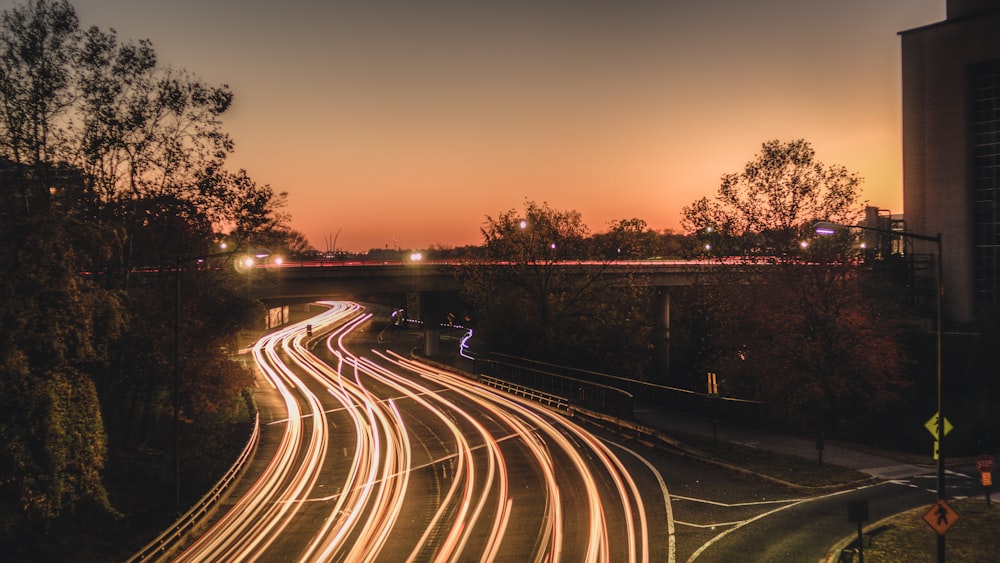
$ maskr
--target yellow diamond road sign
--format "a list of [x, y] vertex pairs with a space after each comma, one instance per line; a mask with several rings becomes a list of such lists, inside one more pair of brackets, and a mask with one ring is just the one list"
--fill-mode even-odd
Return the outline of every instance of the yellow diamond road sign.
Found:
[[[935, 439], [939, 439], [938, 434], [938, 414], [934, 414], [927, 422], [925, 426]], [[945, 416], [944, 423], [944, 435], [947, 436], [953, 428], [953, 427], [949, 420]]]
[[959, 519], [959, 515], [943, 500], [938, 500], [937, 503], [930, 508], [923, 518], [938, 534], [943, 536], [952, 525]]

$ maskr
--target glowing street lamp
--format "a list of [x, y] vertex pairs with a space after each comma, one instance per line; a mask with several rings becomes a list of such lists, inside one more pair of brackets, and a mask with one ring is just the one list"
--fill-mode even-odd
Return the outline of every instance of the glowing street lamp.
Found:
[[[235, 263], [237, 270], [242, 273], [246, 272], [246, 287], [247, 297], [250, 297], [251, 285], [251, 278], [253, 270], [259, 260], [262, 264], [271, 255], [271, 251], [266, 248], [257, 248], [249, 250], [249, 254], [242, 257]], [[275, 263], [280, 265], [280, 260], [276, 258]]]

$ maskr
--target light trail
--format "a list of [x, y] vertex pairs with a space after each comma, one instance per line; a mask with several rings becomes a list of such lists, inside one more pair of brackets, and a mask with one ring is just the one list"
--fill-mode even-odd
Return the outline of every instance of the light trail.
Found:
[[[285, 349], [298, 346], [306, 329], [306, 323], [298, 323], [261, 338], [253, 347], [253, 355], [264, 376], [280, 393], [288, 413], [285, 429], [275, 455], [260, 477], [225, 515], [178, 556], [177, 561], [225, 560], [232, 561], [248, 560], [265, 550], [286, 527], [297, 512], [299, 504], [293, 501], [312, 488], [320, 472], [329, 437], [323, 410], [317, 398], [280, 358], [276, 349], [279, 345]], [[331, 323], [350, 315], [353, 307], [342, 304], [331, 308], [311, 321]], [[309, 406], [313, 430], [306, 437], [299, 398]]]
[[[629, 542], [627, 561], [648, 561], [648, 526], [645, 509], [639, 487], [618, 458], [598, 439], [561, 415], [532, 403], [517, 398], [498, 395], [492, 390], [445, 371], [392, 354], [386, 355], [373, 351], [377, 355], [390, 359], [399, 366], [426, 377], [446, 382], [450, 388], [478, 401], [483, 408], [492, 410], [493, 414], [506, 420], [525, 437], [527, 433], [523, 424], [513, 423], [507, 413], [512, 408], [536, 428], [543, 429], [546, 435], [563, 448], [563, 454], [572, 459], [586, 485], [591, 518], [590, 539], [587, 556], [588, 561], [607, 560], [608, 541], [604, 506], [596, 486], [597, 478], [592, 475], [587, 463], [579, 453], [581, 444], [601, 462], [605, 476], [614, 483], [622, 508], [622, 518], [626, 525]], [[539, 454], [537, 458], [542, 465], [551, 464], [547, 457]], [[551, 492], [558, 494], [558, 488], [553, 482], [549, 484]], [[565, 435], [575, 438], [577, 443], [570, 442]], [[636, 513], [639, 519], [638, 528], [634, 520]], [[504, 405], [506, 409], [497, 409], [497, 404]]]
[[[650, 561], [650, 537], [669, 547], [669, 561], [673, 561], [673, 538], [649, 523], [651, 513], [673, 525], [667, 490], [649, 462], [642, 468], [659, 480], [663, 502], [655, 513], [647, 506], [636, 478], [607, 445], [557, 411], [483, 386], [470, 379], [382, 349], [357, 355], [349, 344], [371, 324], [371, 315], [355, 304], [329, 301], [325, 312], [263, 337], [252, 350], [261, 374], [278, 393], [288, 414], [274, 457], [233, 506], [177, 557], [181, 561], [243, 561], [278, 557], [303, 561], [508, 561]], [[307, 340], [306, 324], [319, 336]]]

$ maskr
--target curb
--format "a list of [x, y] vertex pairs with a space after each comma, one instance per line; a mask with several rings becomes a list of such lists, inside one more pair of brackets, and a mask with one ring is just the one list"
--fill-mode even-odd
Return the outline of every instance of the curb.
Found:
[[[843, 538], [832, 546], [830, 551], [825, 559], [821, 560], [821, 563], [839, 563], [843, 551], [854, 545], [857, 540], [857, 534], [851, 534]], [[883, 526], [888, 522], [903, 514], [913, 511], [915, 512], [921, 510], [919, 507], [908, 511], [905, 511], [887, 516], [877, 521], [865, 525], [862, 529], [862, 535], [868, 534], [873, 530]]]
[[[786, 488], [802, 492], [819, 494], [839, 491], [880, 482], [874, 476], [847, 483], [823, 486], [810, 486], [798, 484], [769, 475], [753, 471], [717, 458], [664, 433], [658, 429], [575, 406], [569, 404], [568, 415], [572, 417], [578, 416], [585, 419], [591, 424], [613, 432], [623, 433], [626, 429], [634, 433], [637, 440], [651, 447], [657, 447], [675, 454], [685, 456], [751, 477], [767, 481]], [[475, 375], [447, 363], [418, 354], [413, 351], [410, 357], [426, 363], [435, 367], [473, 379], [478, 379]], [[647, 436], [650, 440], [643, 441], [640, 436]]]
[[851, 482], [822, 486], [811, 486], [798, 484], [769, 475], [753, 471], [720, 459], [708, 453], [688, 445], [682, 441], [665, 434], [660, 430], [636, 423], [615, 418], [608, 415], [571, 406], [569, 410], [571, 416], [579, 415], [588, 419], [590, 423], [615, 432], [600, 422], [608, 423], [617, 427], [620, 434], [624, 428], [637, 433], [636, 439], [640, 440], [638, 434], [645, 434], [654, 439], [654, 443], [642, 442], [655, 448], [659, 442], [661, 449], [675, 454], [690, 457], [738, 473], [773, 483], [780, 486], [805, 493], [813, 493], [820, 494], [844, 490], [878, 482], [878, 478], [870, 477]]

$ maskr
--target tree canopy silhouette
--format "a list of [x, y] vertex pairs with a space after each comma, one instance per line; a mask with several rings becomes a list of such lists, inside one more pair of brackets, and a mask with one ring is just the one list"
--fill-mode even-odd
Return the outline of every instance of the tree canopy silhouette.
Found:
[[627, 376], [642, 375], [649, 356], [647, 323], [642, 321], [647, 310], [648, 292], [625, 283], [612, 284], [602, 273], [601, 268], [570, 272], [560, 261], [595, 260], [606, 266], [621, 258], [633, 256], [651, 244], [643, 221], [636, 220], [612, 222], [609, 233], [601, 237], [592, 237], [579, 212], [553, 209], [547, 205], [526, 200], [524, 211], [509, 210], [495, 218], [489, 217], [482, 229], [488, 265], [472, 268], [465, 278], [466, 296], [476, 308], [477, 332], [496, 350], [510, 354], [593, 369], [602, 369]]
[[816, 160], [815, 151], [805, 139], [786, 142], [771, 140], [764, 143], [759, 154], [745, 165], [741, 172], [724, 174], [715, 198], [701, 198], [682, 209], [682, 226], [688, 232], [694, 234], [710, 232], [715, 239], [728, 246], [715, 251], [728, 254], [758, 254], [779, 255], [793, 249], [797, 238], [803, 236], [812, 224], [821, 220], [853, 225], [863, 211], [860, 199], [862, 179], [842, 166], [828, 166]]
[[[894, 402], [908, 385], [908, 357], [903, 338], [913, 330], [912, 316], [882, 290], [881, 280], [858, 272], [848, 238], [816, 240], [811, 225], [820, 220], [853, 225], [863, 210], [860, 201], [861, 178], [841, 166], [826, 166], [817, 161], [809, 142], [798, 140], [790, 142], [768, 141], [739, 174], [725, 174], [715, 199], [701, 198], [683, 209], [683, 223], [690, 233], [710, 239], [712, 250], [734, 264], [731, 275], [712, 285], [693, 289], [679, 307], [689, 332], [684, 336], [686, 356], [696, 359], [695, 372], [718, 371], [722, 393], [769, 401], [777, 418], [814, 431], [835, 431], [838, 420], [877, 411]], [[731, 261], [733, 256], [768, 259], [773, 266], [761, 268], [749, 263], [743, 269]]]
[[[0, 258], [0, 441], [0, 547], [13, 557], [41, 557], [37, 551], [19, 555], [10, 545], [83, 513], [101, 517], [76, 520], [80, 526], [117, 517], [105, 478], [111, 472], [144, 484], [130, 493], [152, 495], [127, 506], [157, 506], [165, 479], [170, 479], [171, 419], [178, 415], [189, 435], [182, 455], [194, 462], [185, 481], [192, 484], [186, 496], [200, 494], [196, 487], [229, 464], [228, 460], [196, 451], [204, 442], [218, 454], [218, 439], [247, 419], [241, 392], [251, 384], [250, 373], [229, 358], [235, 352], [236, 332], [260, 313], [259, 305], [250, 300], [226, 256], [200, 268], [178, 265], [177, 258], [217, 253], [220, 239], [233, 250], [265, 242], [274, 246], [306, 244], [287, 225], [288, 217], [280, 211], [286, 196], [254, 181], [244, 171], [228, 172], [225, 161], [235, 148], [221, 121], [235, 99], [228, 87], [206, 84], [188, 72], [163, 65], [149, 41], [121, 41], [114, 30], [82, 27], [71, 4], [64, 0], [26, 0], [0, 13]], [[174, 345], [187, 375], [180, 386], [180, 412], [174, 411], [170, 393]], [[172, 328], [175, 304], [186, 322], [176, 343]], [[178, 278], [185, 289], [184, 299], [174, 304]], [[41, 540], [32, 549], [52, 547]]]

